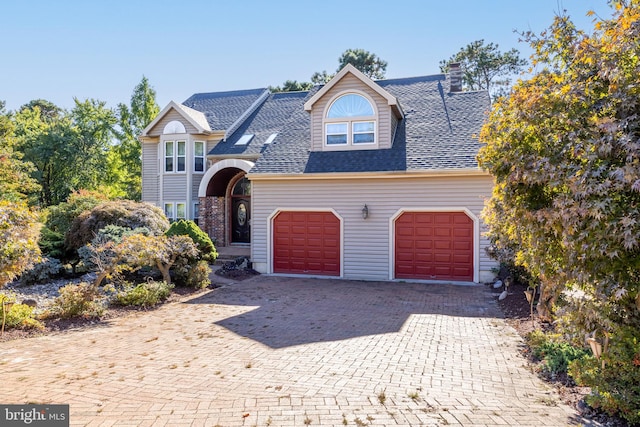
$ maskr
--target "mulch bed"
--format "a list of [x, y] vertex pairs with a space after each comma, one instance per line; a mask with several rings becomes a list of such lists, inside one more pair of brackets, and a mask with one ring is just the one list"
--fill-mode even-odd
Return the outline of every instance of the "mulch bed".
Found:
[[[540, 361], [535, 358], [528, 347], [524, 346], [521, 350], [522, 355], [528, 360], [531, 366], [543, 380], [553, 385], [556, 389], [564, 403], [576, 409], [585, 417], [593, 420], [607, 427], [627, 427], [628, 423], [620, 418], [612, 417], [588, 407], [584, 401], [584, 397], [590, 393], [590, 388], [577, 386], [568, 375], [558, 375], [552, 378], [543, 374], [539, 368]], [[546, 322], [542, 322], [537, 319], [532, 320], [530, 305], [526, 298], [524, 291], [528, 289], [526, 285], [515, 283], [508, 287], [508, 297], [498, 302], [508, 324], [514, 328], [523, 339], [533, 330], [551, 331], [554, 327]], [[497, 299], [503, 288], [495, 289], [491, 286], [491, 291]]]

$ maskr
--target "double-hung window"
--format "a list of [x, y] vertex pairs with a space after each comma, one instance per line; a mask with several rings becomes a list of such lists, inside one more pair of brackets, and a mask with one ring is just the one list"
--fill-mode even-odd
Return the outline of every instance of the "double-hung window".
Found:
[[325, 118], [325, 145], [330, 146], [372, 144], [376, 144], [376, 121], [374, 109], [368, 99], [361, 95], [353, 93], [349, 93], [339, 97], [330, 105]]
[[204, 142], [200, 141], [194, 141], [194, 172], [204, 172], [205, 166], [205, 155]]
[[164, 211], [165, 215], [171, 222], [182, 219], [186, 219], [186, 203], [182, 202], [164, 202]]
[[164, 168], [165, 172], [185, 172], [186, 168], [186, 141], [165, 141], [165, 166]]

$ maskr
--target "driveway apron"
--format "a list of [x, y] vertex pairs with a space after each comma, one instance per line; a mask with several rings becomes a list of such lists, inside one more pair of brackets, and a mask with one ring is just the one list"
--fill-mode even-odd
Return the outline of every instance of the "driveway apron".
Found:
[[491, 291], [482, 286], [466, 286], [258, 276], [242, 282], [231, 283], [184, 301], [106, 321], [98, 326], [40, 337], [0, 343], [0, 403], [70, 403], [71, 425], [108, 426], [364, 426], [558, 426], [586, 424], [575, 411], [561, 403], [557, 394], [533, 374], [517, 351], [523, 344], [516, 332], [504, 322]]

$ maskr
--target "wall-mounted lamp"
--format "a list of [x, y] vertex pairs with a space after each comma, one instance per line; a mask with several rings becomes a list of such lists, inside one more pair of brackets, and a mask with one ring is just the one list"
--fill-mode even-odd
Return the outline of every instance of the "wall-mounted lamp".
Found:
[[363, 219], [367, 219], [369, 215], [369, 210], [367, 205], [365, 204], [362, 209], [362, 215]]

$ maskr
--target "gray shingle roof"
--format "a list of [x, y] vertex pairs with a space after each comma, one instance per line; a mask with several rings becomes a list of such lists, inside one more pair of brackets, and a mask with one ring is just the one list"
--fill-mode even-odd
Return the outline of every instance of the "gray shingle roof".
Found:
[[205, 93], [194, 94], [181, 104], [195, 110], [203, 112], [212, 130], [227, 130], [264, 92], [266, 88], [255, 89], [223, 92]]
[[338, 151], [332, 152], [310, 152], [310, 116], [303, 108], [304, 101], [311, 97], [320, 87], [313, 88], [304, 99], [300, 96], [298, 108], [293, 108], [288, 121], [282, 123], [280, 132], [275, 142], [268, 147], [252, 169], [251, 173], [289, 173], [293, 174], [308, 173], [401, 171], [477, 168], [476, 154], [480, 145], [474, 135], [478, 133], [490, 107], [488, 92], [470, 92], [448, 93], [449, 82], [447, 76], [441, 75], [377, 81], [380, 86], [397, 97], [405, 112], [405, 118], [400, 123], [392, 148], [381, 150]]
[[[307, 92], [284, 92], [271, 94], [259, 108], [225, 141], [219, 142], [209, 153], [209, 155], [260, 154], [265, 148], [264, 143], [272, 134], [280, 132], [283, 126], [288, 120], [294, 110], [301, 108], [303, 102], [307, 95]], [[234, 145], [243, 135], [250, 134], [255, 135], [247, 145]], [[279, 134], [274, 140], [276, 144], [279, 139]]]

